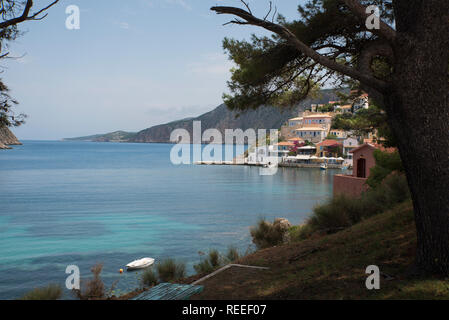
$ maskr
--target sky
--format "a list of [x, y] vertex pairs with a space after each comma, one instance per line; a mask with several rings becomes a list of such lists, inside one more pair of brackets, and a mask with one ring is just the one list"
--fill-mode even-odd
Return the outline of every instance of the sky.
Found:
[[[270, 34], [253, 26], [222, 25], [232, 17], [215, 14], [209, 10], [212, 5], [242, 6], [239, 0], [62, 0], [57, 5], [51, 8], [45, 20], [24, 22], [20, 28], [26, 33], [10, 45], [9, 52], [14, 59], [3, 59], [0, 64], [3, 70], [1, 77], [10, 89], [12, 97], [19, 101], [16, 112], [28, 114], [27, 124], [12, 130], [20, 140], [51, 140], [123, 130], [135, 132], [155, 125], [198, 115], [210, 111], [222, 103], [222, 94], [227, 91], [226, 81], [230, 78], [230, 70], [233, 65], [222, 49], [222, 38], [249, 39], [251, 34]], [[298, 0], [273, 0], [279, 12], [289, 19], [297, 18]], [[77, 5], [80, 10], [80, 30], [70, 30], [66, 28], [66, 8], [70, 5]], [[264, 17], [269, 7], [269, 0], [248, 0], [255, 16]], [[36, 0], [34, 9], [45, 7], [52, 0]]]

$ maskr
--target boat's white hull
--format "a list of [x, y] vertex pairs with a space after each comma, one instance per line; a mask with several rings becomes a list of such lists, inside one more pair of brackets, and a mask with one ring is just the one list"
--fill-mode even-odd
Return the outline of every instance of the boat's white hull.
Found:
[[143, 258], [134, 261], [126, 265], [128, 271], [142, 269], [146, 268], [152, 265], [153, 265], [155, 260], [152, 258]]

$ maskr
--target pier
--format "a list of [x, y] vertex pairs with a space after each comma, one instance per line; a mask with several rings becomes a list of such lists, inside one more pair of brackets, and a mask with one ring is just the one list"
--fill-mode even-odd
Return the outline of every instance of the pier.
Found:
[[[264, 166], [266, 163], [250, 162], [243, 162], [233, 160], [235, 161], [198, 161], [194, 162], [194, 165], [236, 165], [257, 166]], [[299, 163], [283, 162], [279, 162], [278, 167], [301, 168], [320, 168], [322, 163], [316, 162], [318, 163]], [[327, 163], [328, 169], [343, 169], [345, 166], [342, 164], [335, 164]]]

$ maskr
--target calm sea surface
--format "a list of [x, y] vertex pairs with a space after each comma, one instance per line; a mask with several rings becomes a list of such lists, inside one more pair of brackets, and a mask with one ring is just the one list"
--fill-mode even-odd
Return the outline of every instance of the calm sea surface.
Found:
[[[108, 286], [118, 280], [116, 294], [138, 287], [140, 274], [134, 272], [119, 274], [118, 270], [134, 259], [147, 256], [157, 259], [174, 257], [187, 263], [189, 273], [193, 273], [193, 264], [200, 260], [198, 252], [214, 248], [224, 251], [230, 244], [246, 251], [251, 244], [249, 227], [262, 217], [272, 220], [277, 217], [285, 217], [295, 224], [303, 222], [310, 213], [313, 206], [332, 194], [332, 175], [339, 172], [334, 170], [280, 168], [275, 176], [260, 176], [258, 168], [242, 166], [219, 166], [171, 165], [170, 158], [171, 144], [136, 144], [69, 142], [25, 141], [23, 146], [17, 146], [12, 150], [0, 151], [0, 299], [16, 299], [30, 289], [52, 283], [64, 285], [66, 276], [65, 271], [67, 265], [74, 264], [80, 267], [82, 276], [90, 276], [90, 267], [99, 261], [104, 264], [103, 279]], [[66, 289], [65, 298], [70, 298], [71, 294]], [[226, 158], [232, 158], [228, 151]]]

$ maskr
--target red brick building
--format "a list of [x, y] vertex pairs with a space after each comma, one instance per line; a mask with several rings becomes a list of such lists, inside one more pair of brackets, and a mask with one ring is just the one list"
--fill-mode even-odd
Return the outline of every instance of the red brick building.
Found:
[[370, 174], [370, 170], [375, 164], [375, 159], [373, 154], [376, 149], [389, 152], [392, 152], [396, 149], [392, 148], [386, 149], [379, 145], [366, 143], [350, 151], [353, 155], [353, 175], [335, 175], [333, 183], [333, 192], [334, 196], [338, 194], [343, 194], [354, 197], [360, 196], [362, 192], [368, 188], [366, 181]]

